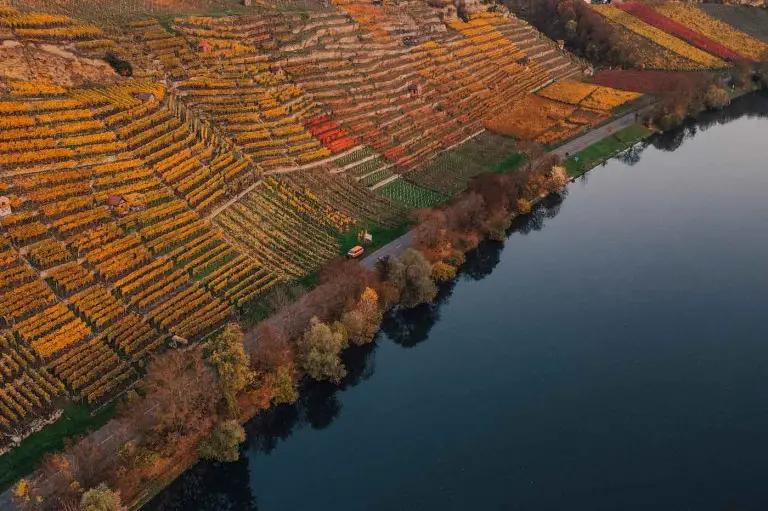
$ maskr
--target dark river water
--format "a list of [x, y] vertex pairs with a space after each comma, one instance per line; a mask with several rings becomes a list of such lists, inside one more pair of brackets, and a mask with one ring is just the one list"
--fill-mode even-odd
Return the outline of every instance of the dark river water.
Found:
[[146, 507], [155, 510], [530, 510], [768, 510], [768, 137], [768, 96], [751, 96], [679, 130], [653, 139], [593, 171], [516, 223], [505, 243], [485, 243], [470, 256], [457, 281], [443, 287], [436, 303], [389, 317], [374, 345], [346, 353], [349, 376], [342, 386], [308, 385], [297, 406], [280, 408], [251, 421], [240, 461], [232, 464], [200, 463]]

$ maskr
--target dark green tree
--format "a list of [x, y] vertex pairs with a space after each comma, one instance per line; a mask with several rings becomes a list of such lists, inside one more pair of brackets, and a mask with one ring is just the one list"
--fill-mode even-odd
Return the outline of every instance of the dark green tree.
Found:
[[432, 266], [419, 251], [408, 249], [398, 258], [390, 258], [388, 271], [390, 280], [400, 292], [400, 305], [406, 308], [413, 308], [420, 304], [432, 301], [437, 293], [437, 288], [432, 278]]

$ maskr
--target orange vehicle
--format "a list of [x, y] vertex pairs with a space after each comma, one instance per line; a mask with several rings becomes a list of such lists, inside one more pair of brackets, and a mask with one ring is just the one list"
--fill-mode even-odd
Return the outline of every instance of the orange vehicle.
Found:
[[347, 257], [351, 259], [357, 258], [358, 257], [363, 254], [364, 250], [364, 248], [363, 247], [358, 245], [350, 249], [347, 253]]

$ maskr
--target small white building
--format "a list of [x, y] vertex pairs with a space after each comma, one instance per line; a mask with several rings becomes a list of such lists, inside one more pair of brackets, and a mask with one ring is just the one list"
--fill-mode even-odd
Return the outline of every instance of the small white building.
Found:
[[0, 218], [8, 216], [12, 214], [11, 202], [9, 198], [5, 196], [0, 196]]

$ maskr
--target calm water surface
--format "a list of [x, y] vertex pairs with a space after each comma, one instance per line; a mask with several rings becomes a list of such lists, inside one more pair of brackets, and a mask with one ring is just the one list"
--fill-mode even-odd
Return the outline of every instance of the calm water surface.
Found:
[[660, 137], [600, 167], [518, 223], [505, 243], [486, 243], [472, 255], [458, 280], [443, 288], [436, 304], [389, 317], [376, 344], [347, 354], [350, 376], [342, 386], [314, 385], [307, 388], [297, 406], [281, 408], [251, 422], [240, 462], [227, 465], [199, 464], [149, 505], [148, 509], [369, 510], [749, 510], [768, 509], [768, 168], [766, 161], [768, 118], [768, 97], [753, 96], [678, 132]]

